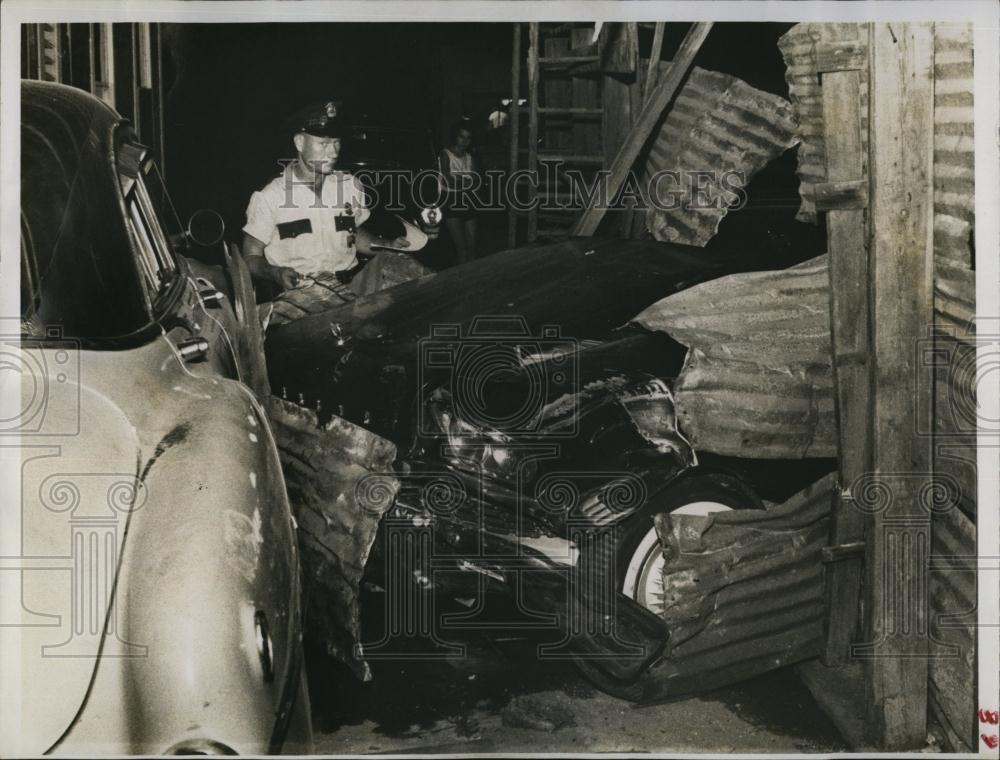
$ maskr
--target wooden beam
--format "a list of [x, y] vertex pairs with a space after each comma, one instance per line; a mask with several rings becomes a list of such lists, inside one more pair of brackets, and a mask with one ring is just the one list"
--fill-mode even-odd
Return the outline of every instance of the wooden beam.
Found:
[[823, 123], [828, 193], [823, 194], [824, 201], [832, 201], [826, 219], [830, 274], [830, 323], [838, 433], [839, 486], [834, 495], [828, 556], [825, 560], [826, 606], [826, 638], [822, 659], [824, 666], [838, 666], [847, 663], [858, 624], [864, 552], [845, 552], [844, 547], [860, 544], [864, 535], [864, 514], [844, 494], [853, 482], [871, 469], [871, 413], [868, 298], [869, 274], [866, 216], [862, 205], [836, 207], [835, 187], [852, 186], [859, 195], [864, 182], [864, 198], [867, 203], [867, 180], [864, 173], [859, 71], [834, 71], [822, 75]]
[[[521, 47], [522, 29], [520, 23], [513, 23], [511, 103], [509, 119], [509, 146], [510, 154], [509, 175], [513, 176], [519, 167], [519, 122], [520, 112], [519, 103], [521, 72]], [[513, 248], [517, 243], [517, 215], [511, 209], [508, 213], [508, 247]]]
[[[692, 24], [662, 80], [655, 87], [651, 96], [644, 106], [627, 138], [611, 164], [607, 197], [609, 201], [614, 198], [665, 110], [680, 87], [711, 27], [711, 22]], [[593, 235], [608, 209], [597, 206], [586, 208], [572, 231], [574, 235]]]
[[843, 71], [859, 71], [867, 66], [867, 53], [866, 48], [859, 40], [839, 40], [834, 42], [820, 43], [816, 45], [816, 69], [818, 73], [823, 73]]
[[[539, 25], [536, 21], [529, 24], [528, 75], [529, 122], [528, 139], [528, 158], [527, 165], [529, 170], [537, 170], [538, 136], [539, 80]], [[533, 242], [537, 235], [537, 192], [531, 200], [531, 206], [528, 212], [528, 222], [527, 241]]]
[[[665, 22], [656, 22], [647, 67], [645, 79], [639, 83], [641, 90], [641, 98], [643, 103], [647, 102], [651, 97], [657, 78], [662, 48], [665, 26]], [[633, 236], [633, 229], [637, 226], [635, 220], [636, 216], [634, 202], [630, 202], [623, 212], [621, 228], [623, 238], [629, 238]], [[642, 79], [641, 72], [637, 69], [638, 79]], [[644, 201], [647, 200], [643, 192]]]
[[875, 482], [889, 493], [884, 505], [871, 509], [867, 524], [865, 604], [869, 614], [868, 643], [854, 647], [853, 652], [864, 659], [868, 697], [867, 724], [873, 740], [886, 751], [922, 748], [926, 740], [929, 649], [927, 563], [930, 546], [930, 511], [921, 499], [922, 489], [930, 486], [930, 442], [917, 434], [917, 419], [927, 419], [933, 391], [916, 370], [917, 350], [933, 320], [933, 24], [878, 23], [869, 26], [870, 78], [869, 164], [871, 173], [871, 303], [873, 322], [873, 454]]
[[665, 26], [665, 22], [656, 22], [654, 31], [654, 35], [648, 61], [647, 73], [643, 93], [644, 102], [649, 100], [656, 82], [659, 69]]
[[[860, 180], [831, 181], [815, 185], [815, 204], [818, 211], [832, 211], [846, 209], [862, 209], [868, 207], [868, 182]], [[849, 127], [845, 125], [838, 127], [843, 131], [848, 131]], [[828, 152], [828, 166], [830, 160]], [[830, 141], [825, 144], [829, 147]]]
[[619, 74], [634, 75], [639, 62], [638, 43], [638, 25], [634, 22], [604, 23], [597, 45], [600, 62], [600, 72], [606, 74]]

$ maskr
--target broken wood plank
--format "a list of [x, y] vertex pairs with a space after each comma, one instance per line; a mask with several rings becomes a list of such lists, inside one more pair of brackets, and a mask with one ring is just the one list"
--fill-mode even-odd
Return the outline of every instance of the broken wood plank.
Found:
[[[607, 198], [614, 198], [666, 108], [680, 87], [711, 27], [712, 22], [694, 23], [689, 30], [661, 82], [655, 87], [652, 95], [641, 111], [632, 130], [611, 164]], [[574, 228], [573, 234], [587, 236], [595, 233], [607, 209], [599, 206], [591, 206], [584, 211]]]
[[[860, 204], [849, 206], [829, 205], [827, 232], [830, 272], [830, 318], [840, 475], [840, 487], [835, 495], [830, 537], [831, 554], [842, 553], [842, 547], [863, 541], [864, 515], [853, 502], [841, 498], [841, 492], [871, 467], [869, 363], [868, 253], [865, 214]], [[839, 194], [831, 188], [851, 187], [856, 199], [862, 192], [867, 205], [867, 182], [864, 171], [859, 71], [835, 71], [822, 76], [824, 137], [826, 148], [827, 195], [816, 186], [816, 208]], [[855, 555], [848, 554], [826, 567], [826, 639], [822, 660], [827, 667], [846, 663], [858, 625], [863, 553]], [[834, 48], [852, 41], [830, 43]]]
[[865, 659], [868, 693], [867, 726], [881, 749], [891, 751], [923, 747], [926, 739], [928, 694], [928, 632], [926, 559], [930, 546], [930, 513], [918, 496], [930, 483], [930, 442], [918, 434], [915, 413], [932, 403], [931, 391], [914, 370], [915, 351], [933, 321], [933, 153], [934, 49], [932, 24], [871, 24], [869, 28], [871, 117], [869, 141], [872, 178], [871, 223], [872, 298], [874, 323], [873, 446], [875, 482], [891, 490], [891, 505], [871, 512], [867, 528], [865, 607], [871, 611], [866, 645], [853, 647], [854, 654]]

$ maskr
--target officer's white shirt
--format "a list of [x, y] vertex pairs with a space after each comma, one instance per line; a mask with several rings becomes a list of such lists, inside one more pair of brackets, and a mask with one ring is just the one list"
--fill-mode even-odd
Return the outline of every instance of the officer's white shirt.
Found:
[[320, 195], [316, 195], [310, 184], [297, 178], [289, 164], [280, 175], [252, 195], [247, 210], [247, 222], [242, 231], [265, 243], [264, 256], [271, 265], [290, 267], [305, 275], [323, 271], [333, 272], [350, 268], [356, 264], [356, 254], [351, 231], [336, 229], [336, 218], [348, 215], [347, 206], [353, 211], [355, 226], [360, 226], [371, 214], [365, 206], [364, 191], [358, 179], [346, 172], [334, 172], [326, 177]]

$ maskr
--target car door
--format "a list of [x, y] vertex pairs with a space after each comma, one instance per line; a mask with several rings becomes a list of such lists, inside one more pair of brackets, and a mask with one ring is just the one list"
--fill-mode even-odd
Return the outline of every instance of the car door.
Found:
[[184, 281], [163, 322], [168, 338], [193, 374], [214, 375], [243, 380], [234, 339], [224, 323], [232, 321], [231, 307], [208, 280], [196, 276], [176, 254], [174, 247], [184, 235], [154, 160], [147, 149], [135, 143], [127, 143], [119, 149], [119, 163], [125, 207], [126, 223], [133, 238], [142, 281], [155, 312], [162, 311], [155, 306], [179, 277]]

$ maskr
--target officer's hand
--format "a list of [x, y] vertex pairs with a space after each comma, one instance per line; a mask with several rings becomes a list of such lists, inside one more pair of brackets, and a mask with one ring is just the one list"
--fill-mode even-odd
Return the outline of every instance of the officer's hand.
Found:
[[404, 236], [400, 236], [393, 239], [386, 244], [386, 247], [392, 248], [396, 248], [405, 249], [410, 247], [410, 243], [408, 239]]
[[275, 266], [272, 271], [272, 278], [276, 284], [285, 290], [293, 288], [299, 284], [300, 276], [296, 270], [290, 267]]

